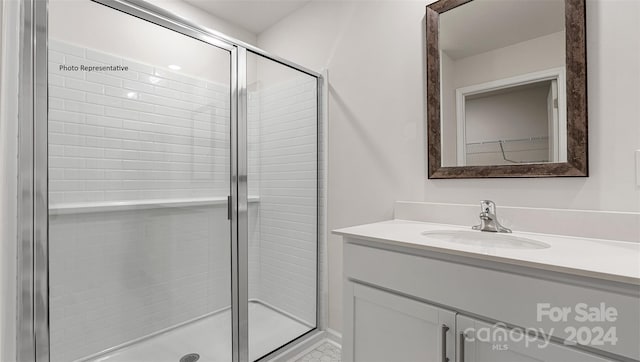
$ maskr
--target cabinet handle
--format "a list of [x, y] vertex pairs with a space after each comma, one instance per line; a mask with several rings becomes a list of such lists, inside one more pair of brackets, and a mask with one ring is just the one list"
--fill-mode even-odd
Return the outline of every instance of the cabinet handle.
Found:
[[464, 362], [465, 360], [465, 346], [466, 338], [465, 333], [460, 333], [459, 338], [459, 353], [460, 357], [459, 358], [459, 362]]
[[442, 345], [442, 362], [449, 362], [449, 358], [447, 358], [447, 333], [449, 329], [448, 325], [443, 324], [441, 328], [442, 338], [441, 337]]

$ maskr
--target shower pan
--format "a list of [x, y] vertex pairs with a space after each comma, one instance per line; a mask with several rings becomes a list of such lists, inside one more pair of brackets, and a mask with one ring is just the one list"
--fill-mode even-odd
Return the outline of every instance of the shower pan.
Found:
[[291, 344], [320, 334], [319, 263], [322, 185], [321, 75], [249, 45], [192, 23], [143, 1], [77, 0], [24, 1], [22, 72], [29, 75], [23, 85], [23, 110], [30, 110], [32, 122], [23, 122], [21, 131], [34, 137], [20, 140], [23, 153], [31, 163], [22, 163], [24, 237], [20, 246], [20, 361], [168, 361], [253, 361], [275, 357]]

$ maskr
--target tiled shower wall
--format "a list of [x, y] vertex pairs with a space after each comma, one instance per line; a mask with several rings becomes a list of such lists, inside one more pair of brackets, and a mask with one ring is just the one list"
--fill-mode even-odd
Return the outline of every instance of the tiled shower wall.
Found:
[[259, 158], [260, 232], [259, 255], [260, 259], [259, 294], [261, 300], [296, 317], [310, 325], [315, 325], [316, 316], [317, 220], [317, 106], [316, 78], [300, 73], [292, 80], [267, 85], [258, 93], [259, 97]]
[[[50, 200], [51, 204], [140, 199], [210, 197], [228, 195], [229, 189], [229, 86], [184, 76], [163, 69], [57, 41], [50, 41], [49, 66], [49, 108]], [[127, 65], [129, 72], [88, 72], [59, 70], [61, 65]]]
[[[56, 211], [60, 207], [82, 204], [96, 207], [105, 202], [142, 202], [146, 200], [225, 199], [229, 192], [229, 86], [184, 76], [145, 64], [77, 46], [51, 40], [49, 57], [49, 96], [50, 258], [50, 289], [52, 361], [68, 361], [92, 354], [226, 307], [230, 306], [230, 241], [225, 202], [191, 207], [186, 203], [174, 208], [167, 205], [156, 209], [82, 212]], [[103, 73], [59, 70], [61, 65], [127, 65], [130, 71]]]
[[51, 358], [52, 362], [64, 362], [87, 356], [229, 306], [230, 302], [230, 249], [228, 224], [226, 220], [226, 207], [200, 206], [126, 211], [102, 212], [55, 215], [50, 216], [50, 302]]

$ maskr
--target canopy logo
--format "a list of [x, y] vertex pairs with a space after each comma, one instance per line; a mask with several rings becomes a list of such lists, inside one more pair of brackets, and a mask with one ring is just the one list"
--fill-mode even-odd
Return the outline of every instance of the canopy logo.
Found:
[[497, 323], [492, 326], [477, 328], [471, 327], [464, 330], [465, 340], [471, 342], [477, 341], [492, 344], [492, 350], [501, 351], [509, 350], [510, 343], [522, 343], [526, 349], [534, 345], [538, 348], [546, 348], [550, 342], [551, 336], [555, 330], [551, 329], [549, 335], [541, 328], [513, 328], [509, 329], [504, 323]]

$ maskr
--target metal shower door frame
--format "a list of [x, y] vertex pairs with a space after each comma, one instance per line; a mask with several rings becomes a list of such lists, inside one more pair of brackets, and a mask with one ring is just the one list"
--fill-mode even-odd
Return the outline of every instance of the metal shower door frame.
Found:
[[[18, 194], [18, 268], [17, 357], [19, 362], [49, 362], [50, 356], [48, 233], [48, 113], [48, 0], [21, 0], [20, 60], [20, 96]], [[320, 132], [322, 116], [322, 75], [213, 30], [201, 27], [165, 10], [140, 0], [90, 0], [153, 23], [228, 51], [231, 56], [231, 173], [231, 269], [232, 348], [233, 362], [248, 362], [248, 198], [247, 175], [248, 171], [247, 150], [247, 50], [317, 78], [318, 123]], [[317, 272], [316, 305], [316, 329], [323, 328], [324, 320], [320, 315], [323, 304], [320, 299], [321, 274]], [[322, 223], [324, 209], [318, 199], [318, 228]], [[319, 183], [323, 178], [322, 168], [319, 164]], [[321, 244], [318, 236], [318, 251]]]

